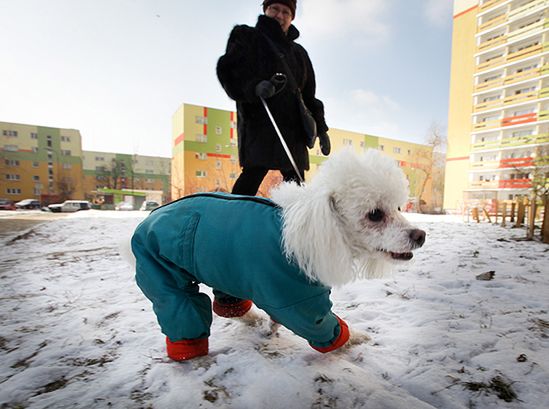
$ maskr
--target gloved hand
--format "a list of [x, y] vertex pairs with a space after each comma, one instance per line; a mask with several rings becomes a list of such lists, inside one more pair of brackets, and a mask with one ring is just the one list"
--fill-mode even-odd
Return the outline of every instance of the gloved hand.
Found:
[[266, 80], [262, 80], [256, 85], [255, 90], [255, 94], [259, 97], [266, 99], [272, 97], [275, 93], [275, 87], [270, 81]]
[[319, 139], [321, 151], [323, 155], [328, 156], [331, 150], [331, 145], [330, 141], [329, 136], [326, 132], [321, 132], [319, 135]]

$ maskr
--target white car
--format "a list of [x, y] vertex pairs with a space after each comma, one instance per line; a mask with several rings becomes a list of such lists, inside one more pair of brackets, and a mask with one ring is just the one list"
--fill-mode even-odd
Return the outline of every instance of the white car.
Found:
[[82, 210], [90, 210], [91, 206], [89, 201], [79, 200], [67, 200], [60, 204], [51, 204], [47, 208], [53, 212], [74, 212]]
[[149, 211], [154, 209], [160, 206], [160, 205], [157, 201], [144, 201], [140, 208], [141, 211]]
[[121, 202], [116, 205], [115, 209], [121, 211], [129, 211], [134, 210], [134, 207], [132, 203], [128, 202]]

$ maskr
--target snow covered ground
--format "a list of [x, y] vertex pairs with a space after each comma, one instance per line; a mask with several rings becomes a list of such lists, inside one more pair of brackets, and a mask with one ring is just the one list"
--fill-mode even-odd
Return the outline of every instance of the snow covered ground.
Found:
[[[465, 223], [455, 217], [406, 215], [428, 232], [427, 242], [410, 263], [398, 269], [393, 276], [384, 279], [358, 282], [333, 290], [334, 311], [351, 325], [371, 334], [372, 342], [325, 355], [313, 351], [306, 342], [283, 328], [276, 337], [266, 338], [261, 327], [250, 327], [238, 321], [215, 317], [210, 340], [210, 356], [179, 364], [165, 358], [164, 342], [149, 303], [135, 285], [132, 270], [119, 255], [118, 245], [147, 214], [143, 212], [101, 212], [92, 210], [53, 220], [0, 239], [0, 408], [365, 408], [374, 409], [549, 408], [549, 247], [539, 243], [513, 240], [524, 235], [523, 229], [508, 229], [486, 223]], [[477, 274], [495, 270], [493, 280], [476, 280]], [[4, 211], [2, 217], [12, 217]]]

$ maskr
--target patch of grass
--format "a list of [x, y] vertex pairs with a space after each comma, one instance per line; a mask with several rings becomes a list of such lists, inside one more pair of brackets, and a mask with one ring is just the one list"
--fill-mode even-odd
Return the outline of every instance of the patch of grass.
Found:
[[518, 399], [516, 392], [512, 389], [512, 382], [506, 381], [502, 376], [496, 376], [491, 379], [489, 383], [481, 382], [464, 382], [463, 384], [466, 389], [476, 392], [484, 392], [490, 394], [492, 393], [497, 395], [501, 399], [507, 402], [511, 402]]

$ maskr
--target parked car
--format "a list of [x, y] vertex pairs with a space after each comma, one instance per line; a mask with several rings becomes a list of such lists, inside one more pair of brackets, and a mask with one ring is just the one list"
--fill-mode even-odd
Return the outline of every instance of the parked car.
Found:
[[144, 201], [140, 208], [141, 211], [149, 211], [154, 209], [160, 206], [160, 205], [158, 202], [154, 201]]
[[0, 210], [16, 210], [16, 208], [15, 204], [13, 200], [5, 199], [0, 199]]
[[58, 204], [51, 204], [47, 208], [53, 212], [74, 212], [82, 210], [89, 210], [91, 207], [89, 201], [79, 200], [66, 200], [65, 202]]
[[129, 211], [134, 210], [134, 207], [132, 203], [128, 202], [119, 202], [115, 207], [116, 210], [123, 211]]
[[40, 209], [41, 207], [40, 201], [33, 199], [25, 199], [15, 203], [16, 208], [19, 209]]

